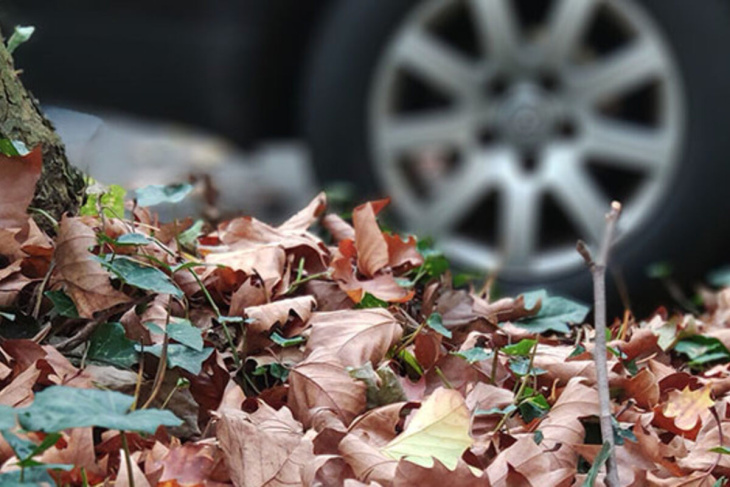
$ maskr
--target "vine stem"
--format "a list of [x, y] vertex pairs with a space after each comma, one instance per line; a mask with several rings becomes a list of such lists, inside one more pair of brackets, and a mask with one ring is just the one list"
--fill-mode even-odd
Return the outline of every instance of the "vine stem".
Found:
[[610, 487], [620, 487], [616, 456], [611, 411], [610, 393], [608, 379], [606, 332], [606, 290], [605, 279], [610, 249], [614, 238], [616, 224], [621, 211], [621, 203], [614, 201], [611, 205], [610, 211], [606, 216], [606, 224], [604, 234], [598, 252], [598, 258], [594, 261], [587, 247], [584, 242], [579, 241], [576, 248], [584, 259], [592, 275], [594, 291], [594, 310], [595, 344], [593, 352], [595, 362], [600, 412], [600, 427], [603, 442], [610, 444], [610, 454], [606, 464], [606, 484]]

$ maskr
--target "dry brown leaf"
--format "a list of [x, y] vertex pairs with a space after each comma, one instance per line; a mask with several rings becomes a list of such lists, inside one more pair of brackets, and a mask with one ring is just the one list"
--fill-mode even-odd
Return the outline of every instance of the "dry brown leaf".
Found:
[[311, 315], [316, 303], [312, 296], [302, 296], [246, 308], [245, 315], [250, 321], [247, 325], [247, 341], [246, 346], [249, 351], [257, 350], [271, 343], [268, 339], [269, 333], [274, 330], [275, 325], [280, 327], [279, 333], [287, 337], [295, 335], [303, 330]]
[[388, 351], [402, 337], [402, 327], [387, 309], [363, 309], [313, 313], [310, 320], [311, 332], [307, 345], [307, 349], [310, 353], [315, 350], [330, 353], [338, 357], [341, 363], [347, 366], [358, 367], [369, 361], [376, 367]]
[[229, 311], [229, 316], [242, 316], [246, 308], [265, 304], [271, 295], [257, 277], [253, 276], [246, 279], [231, 296]]
[[659, 386], [655, 376], [648, 368], [644, 368], [637, 374], [625, 382], [624, 389], [627, 396], [633, 398], [640, 407], [648, 410], [652, 408], [659, 402], [660, 396]]
[[86, 318], [91, 318], [94, 313], [128, 301], [128, 297], [111, 286], [109, 273], [94, 259], [94, 255], [88, 250], [96, 244], [96, 236], [93, 230], [77, 219], [64, 216], [60, 223], [54, 255], [56, 264], [57, 276], [53, 284], [63, 284], [67, 293], [73, 300], [80, 316]]
[[56, 473], [62, 485], [71, 483], [80, 485], [82, 481], [81, 469], [83, 468], [89, 482], [94, 483], [103, 481], [105, 474], [97, 464], [94, 449], [93, 431], [91, 427], [84, 428], [74, 428], [64, 435], [63, 441], [46, 451], [38, 460], [43, 463], [49, 463], [74, 465], [74, 469], [68, 472], [60, 471]]
[[309, 425], [312, 417], [319, 409], [328, 409], [332, 411], [347, 425], [358, 415], [364, 411], [366, 406], [365, 385], [362, 381], [352, 379], [336, 357], [324, 355], [317, 361], [308, 360], [291, 369], [289, 377], [290, 385], [288, 403], [297, 418], [305, 425]]
[[566, 468], [575, 469], [577, 464], [577, 457], [574, 453], [573, 446], [582, 444], [585, 436], [585, 429], [581, 423], [580, 418], [599, 414], [598, 397], [597, 391], [582, 384], [583, 378], [577, 377], [570, 381], [539, 427], [543, 434], [543, 439], [541, 446], [546, 449], [553, 449], [545, 455], [552, 457], [553, 468]]
[[544, 444], [537, 445], [530, 434], [522, 437], [516, 442], [501, 453], [486, 470], [490, 482], [493, 487], [510, 487], [516, 485], [514, 471], [527, 483], [522, 485], [537, 487], [543, 486], [566, 487], [571, 485], [576, 470], [555, 464]]
[[30, 405], [34, 397], [33, 390], [41, 374], [41, 370], [34, 365], [26, 369], [12, 380], [12, 382], [4, 387], [0, 391], [0, 404], [15, 407], [22, 407]]
[[332, 279], [336, 281], [342, 290], [346, 292], [350, 299], [356, 303], [361, 301], [365, 293], [368, 293], [379, 299], [390, 302], [406, 302], [413, 298], [414, 292], [401, 287], [394, 278], [391, 273], [382, 273], [371, 279], [362, 280], [357, 277], [355, 268], [352, 264], [351, 258], [346, 256], [341, 255], [336, 257], [331, 261], [332, 270]]
[[355, 475], [348, 463], [340, 455], [317, 455], [312, 462], [308, 463], [303, 469], [302, 482], [304, 486], [339, 487], [343, 485], [346, 479], [354, 479]]
[[388, 251], [388, 265], [392, 268], [401, 271], [407, 271], [423, 264], [423, 258], [416, 248], [417, 241], [414, 236], [409, 236], [404, 242], [400, 236], [383, 233], [382, 235], [386, 242]]
[[151, 484], [133, 457], [129, 465], [131, 468], [131, 476], [125, 460], [125, 454], [124, 450], [119, 450], [120, 466], [114, 485], [116, 487], [127, 487], [133, 485], [136, 487], [151, 487]]
[[404, 419], [402, 415], [404, 408], [408, 403], [402, 402], [398, 402], [379, 407], [371, 410], [360, 416], [351, 424], [349, 429], [350, 433], [360, 437], [369, 444], [376, 447], [383, 447], [395, 438], [399, 433], [398, 428]]
[[327, 200], [324, 192], [320, 192], [309, 204], [278, 227], [278, 230], [284, 232], [299, 233], [304, 232], [313, 224], [325, 210], [327, 205]]
[[234, 250], [226, 252], [208, 254], [205, 259], [206, 263], [226, 266], [237, 271], [241, 271], [249, 276], [254, 275], [260, 277], [269, 296], [273, 296], [276, 285], [281, 281], [285, 266], [286, 256], [284, 249], [276, 245], [265, 245], [257, 247]]
[[339, 242], [348, 239], [354, 241], [355, 237], [355, 231], [353, 227], [339, 216], [336, 214], [331, 213], [326, 215], [322, 219], [321, 224], [332, 236], [335, 242]]
[[[301, 484], [301, 477], [304, 467], [314, 459], [311, 441], [303, 437], [301, 426], [295, 423], [285, 408], [277, 412], [269, 410], [259, 416], [235, 410], [225, 410], [220, 412], [217, 424], [217, 438], [225, 455], [231, 478], [235, 485], [250, 487], [279, 487]], [[261, 404], [259, 408], [269, 408]]]
[[359, 480], [368, 483], [373, 482], [377, 482], [384, 486], [391, 486], [394, 478], [398, 462], [384, 455], [376, 448], [372, 446], [357, 436], [351, 434], [344, 437], [339, 445], [340, 452], [342, 456], [349, 464]]
[[357, 250], [357, 265], [359, 270], [366, 276], [371, 278], [375, 276], [378, 272], [389, 264], [389, 255], [388, 246], [381, 230], [377, 222], [375, 206], [381, 203], [374, 203], [368, 202], [354, 209], [352, 218], [355, 231], [355, 246]]
[[158, 482], [176, 481], [179, 486], [186, 486], [205, 485], [209, 481], [216, 477], [217, 471], [222, 470], [224, 459], [223, 451], [214, 445], [201, 442], [199, 443], [188, 443], [170, 448], [161, 458], [147, 462], [145, 466], [147, 472], [161, 470]]
[[305, 270], [310, 273], [317, 273], [326, 270], [329, 254], [327, 247], [316, 237], [304, 231], [274, 228], [251, 217], [241, 217], [219, 225], [219, 240], [231, 249], [254, 249], [264, 246], [279, 246], [298, 263], [300, 259], [305, 259]]
[[435, 461], [433, 467], [424, 467], [405, 460], [400, 460], [397, 466], [393, 483], [393, 487], [428, 486], [440, 486], [451, 485], [461, 487], [490, 487], [490, 482], [486, 475], [479, 477], [475, 476], [464, 461], [460, 460], [455, 469], [450, 470], [439, 461]]
[[42, 149], [40, 145], [23, 157], [11, 157], [0, 154], [0, 228], [6, 229], [23, 227], [28, 220], [27, 209], [31, 202], [35, 192], [36, 184], [40, 177], [42, 165]]

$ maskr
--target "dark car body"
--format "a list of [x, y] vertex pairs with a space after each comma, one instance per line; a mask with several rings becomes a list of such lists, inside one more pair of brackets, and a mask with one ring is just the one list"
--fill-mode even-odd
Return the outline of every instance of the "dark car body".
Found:
[[301, 78], [308, 50], [328, 9], [330, 1], [262, 0], [107, 1], [72, 0], [62, 2], [42, 0], [1, 0], [0, 7], [1, 26], [6, 39], [15, 25], [32, 25], [37, 28], [31, 41], [22, 46], [16, 56], [17, 68], [22, 69], [24, 83], [45, 103], [67, 103], [183, 122], [209, 129], [243, 145], [267, 137], [285, 137], [295, 134]]

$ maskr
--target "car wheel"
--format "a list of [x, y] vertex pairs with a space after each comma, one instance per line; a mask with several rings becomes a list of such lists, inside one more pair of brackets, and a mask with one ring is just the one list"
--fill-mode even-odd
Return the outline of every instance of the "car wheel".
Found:
[[452, 261], [464, 268], [496, 271], [507, 288], [545, 285], [576, 295], [586, 295], [587, 273], [574, 245], [578, 237], [594, 244], [600, 240], [610, 200], [618, 198], [624, 205], [616, 260], [633, 293], [644, 288], [643, 271], [651, 262], [670, 261], [684, 274], [697, 274], [715, 261], [722, 241], [717, 222], [729, 209], [723, 191], [730, 177], [729, 140], [723, 129], [724, 108], [730, 99], [730, 65], [726, 60], [730, 43], [730, 16], [724, 2], [713, 0], [690, 4], [683, 0], [427, 0], [423, 1], [387, 0], [337, 3], [313, 57], [304, 106], [305, 129], [321, 177], [353, 181], [362, 193], [391, 195], [393, 210], [410, 230], [433, 236]]

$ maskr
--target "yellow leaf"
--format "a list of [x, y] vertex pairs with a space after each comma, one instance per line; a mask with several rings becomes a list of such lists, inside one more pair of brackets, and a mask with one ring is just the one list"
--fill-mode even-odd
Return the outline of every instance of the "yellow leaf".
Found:
[[687, 386], [681, 392], [675, 390], [670, 392], [663, 413], [666, 417], [672, 417], [676, 426], [683, 430], [692, 430], [695, 426], [703, 413], [715, 403], [710, 397], [711, 389], [710, 383], [702, 388], [693, 391]]
[[451, 470], [455, 469], [459, 459], [465, 450], [471, 445], [473, 441], [469, 434], [469, 413], [463, 398], [458, 391], [439, 388], [423, 403], [404, 432], [395, 438], [380, 450], [384, 455], [397, 460], [404, 457], [411, 462], [426, 467], [433, 467], [433, 458], [437, 459]]

